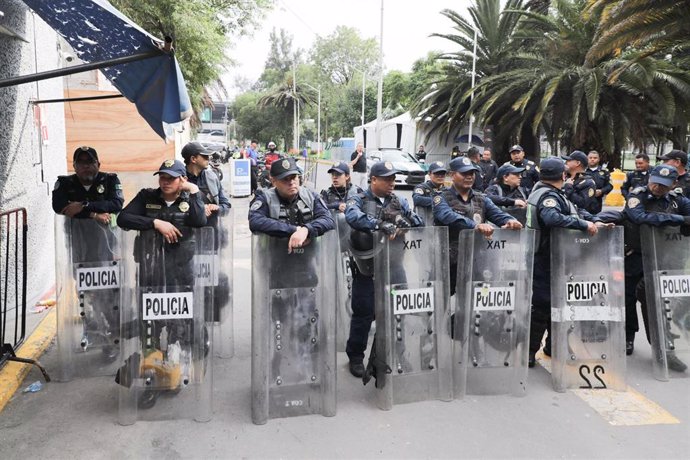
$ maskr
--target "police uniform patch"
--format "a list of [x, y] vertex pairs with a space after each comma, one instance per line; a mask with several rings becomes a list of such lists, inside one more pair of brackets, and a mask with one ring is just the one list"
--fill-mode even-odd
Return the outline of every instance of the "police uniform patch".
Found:
[[557, 206], [557, 203], [555, 199], [551, 198], [547, 198], [543, 203], [543, 206], [548, 208], [552, 208]]
[[443, 162], [439, 161], [435, 162], [436, 165], [440, 167], [443, 167], [444, 166]]
[[421, 188], [416, 188], [414, 191], [414, 193], [419, 194], [424, 194], [424, 190]]
[[392, 170], [393, 168], [393, 166], [391, 162], [385, 162], [384, 165], [387, 168], [385, 169]]
[[347, 201], [346, 205], [349, 206], [353, 205], [357, 202], [353, 199], [351, 199]]
[[469, 158], [465, 157], [462, 160], [463, 165], [467, 165], [471, 164], [471, 160]]
[[635, 207], [639, 205], [640, 204], [640, 200], [638, 198], [634, 197], [628, 200], [628, 207]]
[[526, 165], [525, 167], [526, 171], [528, 171], [532, 168], [531, 167], [530, 165]]
[[99, 184], [96, 189], [97, 193], [101, 194], [104, 193], [105, 189], [105, 187], [101, 184]]
[[87, 152], [89, 151], [89, 147], [87, 146], [81, 146], [80, 149], [81, 151], [85, 151]]
[[179, 208], [181, 212], [187, 212], [189, 209], [190, 208], [189, 203], [185, 202], [182, 202], [179, 204]]
[[476, 213], [473, 215], [473, 219], [475, 223], [480, 224], [482, 223], [482, 218], [480, 214]]
[[668, 176], [670, 174], [670, 170], [665, 168], [662, 168], [659, 173], [662, 176]]
[[255, 200], [251, 205], [250, 210], [255, 211], [256, 211], [261, 208], [261, 207], [263, 204], [263, 202], [259, 200]]
[[170, 159], [169, 159], [165, 161], [164, 164], [165, 167], [170, 167], [174, 165], [174, 160]]
[[684, 194], [683, 193], [683, 191], [682, 187], [679, 187], [675, 189], [674, 192], [680, 195]]
[[599, 174], [603, 176], [606, 174], [605, 171], [601, 170], [600, 172], [599, 170]]
[[433, 204], [437, 205], [441, 202], [442, 198], [439, 196], [435, 196], [433, 199]]
[[162, 207], [161, 205], [155, 204], [146, 204], [146, 208], [149, 209], [161, 209]]
[[115, 189], [117, 190], [121, 190], [123, 189], [122, 184], [118, 183], [119, 184], [115, 184]]
[[289, 169], [290, 165], [290, 164], [289, 160], [286, 159], [282, 161], [281, 166], [285, 169]]
[[588, 191], [588, 196], [590, 197], [594, 196], [595, 192], [593, 191], [595, 190], [590, 188]]

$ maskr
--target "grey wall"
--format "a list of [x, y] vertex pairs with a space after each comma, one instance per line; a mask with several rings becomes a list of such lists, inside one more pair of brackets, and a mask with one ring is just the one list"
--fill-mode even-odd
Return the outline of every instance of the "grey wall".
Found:
[[[36, 83], [31, 83], [0, 89], [0, 211], [21, 207], [27, 208], [29, 228], [27, 294], [29, 307], [54, 284], [54, 269], [53, 213], [50, 202], [50, 194], [57, 176], [66, 172], [65, 155], [65, 136], [63, 104], [43, 104], [43, 122], [48, 132], [48, 142], [43, 144], [31, 100], [63, 98], [63, 83], [61, 77]], [[0, 34], [0, 78], [29, 74], [61, 67], [56, 33], [41, 20], [33, 15], [23, 2], [16, 0], [4, 0], [0, 5], [4, 14], [3, 23], [24, 36], [30, 43]]]

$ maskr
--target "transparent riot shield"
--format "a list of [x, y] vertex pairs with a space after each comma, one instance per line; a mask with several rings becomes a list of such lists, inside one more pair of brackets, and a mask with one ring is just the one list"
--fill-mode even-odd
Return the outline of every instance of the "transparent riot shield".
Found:
[[427, 207], [421, 206], [414, 206], [414, 212], [421, 217], [424, 223], [424, 226], [430, 227], [434, 225], [434, 221], [433, 210], [431, 206]]
[[336, 411], [336, 361], [335, 340], [336, 308], [333, 295], [336, 290], [336, 266], [339, 259], [333, 255], [339, 253], [337, 232], [328, 232], [288, 255], [288, 239], [256, 234], [252, 236], [252, 417], [254, 424], [265, 424], [268, 419], [313, 414], [334, 416]]
[[234, 352], [233, 312], [233, 213], [232, 207], [226, 214], [213, 220], [213, 245], [208, 253], [201, 252], [195, 255], [195, 267], [198, 283], [205, 287], [206, 310], [206, 320], [213, 323], [214, 354], [218, 358], [231, 358]]
[[612, 229], [602, 229], [593, 237], [582, 231], [563, 229], [553, 229], [551, 235], [551, 286], [552, 378], [555, 391], [562, 391], [571, 388], [607, 388], [620, 391], [625, 391], [625, 362], [623, 236], [623, 227], [616, 227]]
[[519, 221], [523, 226], [526, 225], [527, 215], [527, 208], [511, 207], [505, 207], [500, 209], [509, 214]]
[[453, 399], [452, 345], [449, 328], [450, 323], [448, 257], [448, 235], [446, 227], [420, 227], [399, 231], [393, 240], [378, 231], [373, 237], [376, 250], [375, 263], [376, 336], [370, 359], [377, 363], [377, 406], [384, 410], [390, 410], [394, 404], [437, 399], [448, 401]]
[[103, 224], [91, 219], [79, 219], [56, 215], [55, 220], [57, 316], [58, 331], [57, 340], [59, 367], [57, 380], [68, 381], [76, 377], [89, 377], [115, 374], [120, 356], [119, 331], [120, 320], [119, 316], [121, 269], [119, 241], [120, 229], [113, 223]]
[[655, 378], [666, 381], [674, 377], [688, 377], [688, 365], [690, 361], [690, 235], [683, 235], [679, 227], [655, 227], [641, 226], [641, 232], [645, 288], [653, 355], [653, 370]]
[[194, 255], [210, 253], [214, 246], [213, 229], [209, 227], [199, 228], [181, 227], [183, 237], [175, 244], [165, 243], [161, 235], [153, 230], [138, 232], [124, 232], [123, 245], [124, 272], [122, 286], [121, 344], [124, 363], [117, 372], [116, 381], [119, 385], [119, 423], [123, 425], [133, 424], [138, 420], [166, 420], [184, 418], [193, 418], [198, 421], [207, 421], [211, 419], [212, 373], [212, 321], [206, 320], [205, 295], [206, 288], [197, 279], [194, 263]]
[[519, 231], [504, 229], [495, 229], [491, 240], [474, 230], [460, 231], [458, 255], [466, 263], [458, 265], [454, 328], [458, 337], [454, 340], [455, 390], [456, 398], [463, 395], [463, 375], [465, 362], [467, 367], [466, 392], [472, 394], [510, 394], [521, 396], [526, 394], [527, 370], [533, 262], [535, 231], [526, 229]]
[[350, 264], [350, 227], [347, 223], [342, 212], [331, 211], [331, 213], [336, 225], [339, 243], [339, 257], [336, 268], [336, 349], [340, 352], [344, 352], [346, 348], [346, 344], [349, 337], [350, 324], [352, 315], [351, 301], [352, 297], [352, 272]]

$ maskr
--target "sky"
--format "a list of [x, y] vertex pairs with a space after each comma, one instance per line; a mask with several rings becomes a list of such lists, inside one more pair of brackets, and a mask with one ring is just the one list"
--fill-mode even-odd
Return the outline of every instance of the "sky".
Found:
[[[272, 28], [284, 28], [293, 35], [293, 47], [309, 50], [317, 36], [325, 37], [331, 34], [337, 25], [344, 25], [358, 29], [362, 38], [379, 38], [380, 28], [381, 0], [276, 0], [276, 6], [252, 33], [240, 39], [229, 53], [239, 64], [222, 78], [233, 97], [236, 92], [233, 85], [235, 75], [242, 75], [253, 82], [261, 75], [270, 47], [269, 36]], [[383, 49], [385, 71], [396, 70], [409, 72], [414, 61], [425, 56], [431, 50], [446, 51], [450, 49], [448, 40], [428, 36], [433, 33], [451, 33], [453, 23], [439, 13], [444, 9], [451, 9], [467, 16], [466, 8], [472, 4], [471, 0], [384, 0]]]

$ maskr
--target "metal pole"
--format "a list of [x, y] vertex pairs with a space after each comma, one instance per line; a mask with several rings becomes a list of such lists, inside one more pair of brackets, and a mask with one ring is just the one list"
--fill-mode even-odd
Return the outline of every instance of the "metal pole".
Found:
[[321, 91], [319, 86], [318, 90], [318, 94], [317, 125], [317, 159], [320, 154], [322, 149], [321, 142]]
[[[474, 35], [473, 58], [472, 65], [471, 88], [471, 107], [473, 102], [475, 82], [476, 65], [477, 49], [477, 30], [478, 29], [474, 28]], [[470, 108], [469, 130], [468, 141], [469, 145], [468, 149], [472, 147], [472, 143], [473, 141], [472, 137], [473, 133], [473, 115]]]
[[293, 147], [296, 151], [297, 147], [297, 116], [296, 95], [296, 65], [293, 61]]
[[366, 81], [366, 73], [362, 71], [362, 95], [361, 116], [361, 121], [362, 129], [364, 129], [365, 118], [365, 112], [364, 114], [365, 106], [365, 95], [366, 85], [365, 87]]
[[376, 131], [376, 148], [381, 149], [381, 137], [380, 126], [382, 115], [382, 101], [383, 79], [383, 30], [384, 0], [381, 0], [380, 29], [379, 52], [379, 76], [377, 98], [377, 108]]

